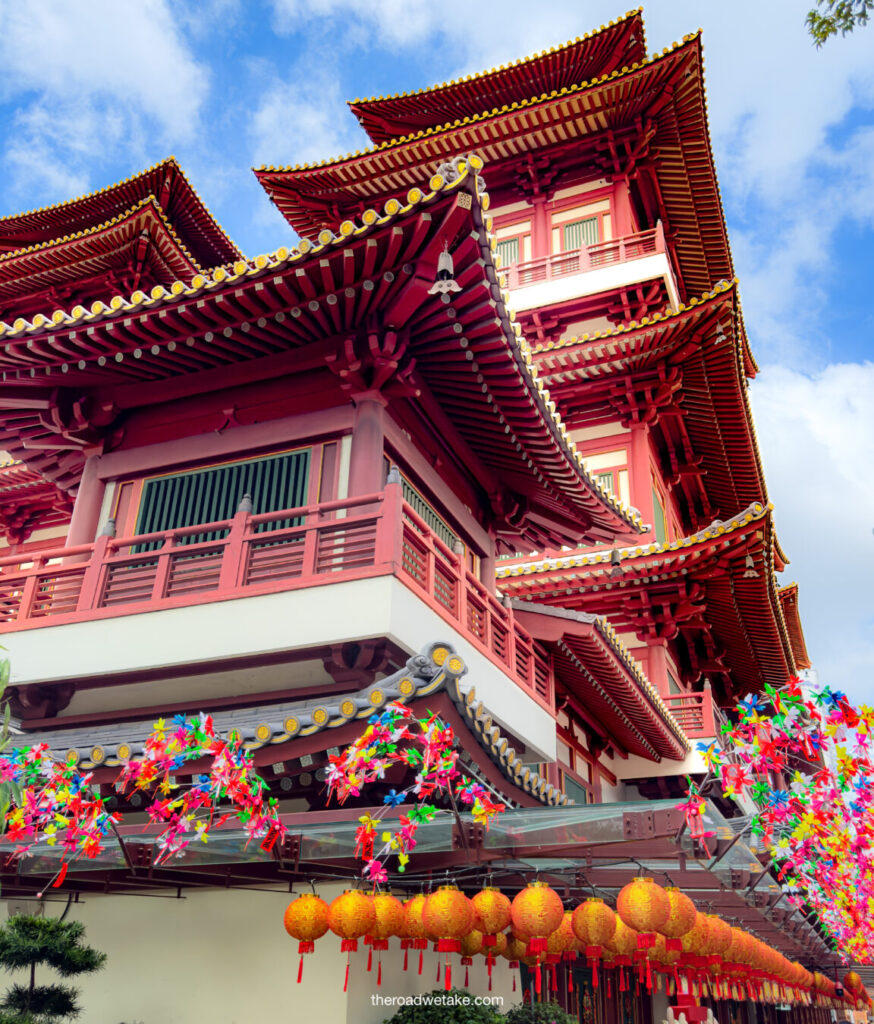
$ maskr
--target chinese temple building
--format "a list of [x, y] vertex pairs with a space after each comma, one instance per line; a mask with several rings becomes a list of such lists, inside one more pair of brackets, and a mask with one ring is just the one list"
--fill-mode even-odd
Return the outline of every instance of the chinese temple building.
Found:
[[[539, 873], [568, 898], [617, 891], [643, 867], [810, 970], [830, 971], [837, 961], [819, 928], [781, 902], [781, 886], [745, 829], [748, 812], [712, 783], [705, 793], [716, 834], [703, 855], [676, 807], [688, 776], [707, 781], [702, 748], [715, 741], [735, 700], [809, 668], [795, 587], [776, 582], [788, 561], [776, 535], [746, 390], [757, 369], [746, 334], [708, 135], [700, 36], [649, 57], [639, 10], [585, 37], [510, 65], [426, 90], [350, 103], [373, 148], [312, 166], [257, 169], [257, 179], [301, 239], [295, 248], [246, 259], [215, 221], [172, 158], [115, 186], [50, 208], [0, 218], [0, 542], [0, 640], [11, 658], [10, 703], [26, 743], [44, 743], [87, 773], [125, 820], [101, 856], [74, 861], [57, 890], [58, 846], [6, 861], [0, 875], [6, 899], [69, 898], [95, 946], [112, 950], [109, 970], [85, 990], [92, 1019], [251, 1020], [254, 1013], [317, 1013], [328, 1021], [381, 1022], [377, 978], [357, 952], [347, 991], [336, 938], [321, 940], [300, 985], [279, 985], [294, 957], [280, 922], [289, 894], [312, 879], [326, 900], [357, 875], [355, 826], [400, 777], [326, 808], [325, 781], [331, 761], [391, 701], [440, 718], [454, 731], [463, 771], [507, 806], [488, 831], [449, 807], [392, 885], [409, 895], [449, 874], [476, 890], [488, 874], [511, 894]], [[203, 713], [242, 736], [288, 830], [272, 850], [247, 845], [230, 824], [177, 858], [159, 863], [141, 793], [118, 793], [114, 781], [160, 721]], [[584, 957], [561, 970], [577, 979], [571, 1009], [604, 1024], [654, 1024], [668, 1015], [668, 977], [651, 990], [595, 987]], [[775, 1024], [775, 1002], [747, 997], [706, 1003], [721, 1024]], [[390, 994], [431, 988], [393, 952], [382, 953], [380, 984]], [[499, 961], [493, 990], [517, 1001], [532, 977]], [[826, 1024], [825, 999], [787, 1009], [792, 1024]], [[182, 994], [195, 971], [210, 990], [189, 1005]], [[471, 991], [485, 992], [485, 970], [471, 968]]]

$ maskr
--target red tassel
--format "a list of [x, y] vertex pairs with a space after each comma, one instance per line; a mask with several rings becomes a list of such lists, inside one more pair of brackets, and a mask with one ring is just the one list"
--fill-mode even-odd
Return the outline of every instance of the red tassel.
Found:
[[448, 959], [447, 959], [445, 971], [445, 991], [449, 991], [451, 988], [451, 965]]
[[623, 992], [627, 991], [627, 981], [624, 972], [624, 968], [620, 967], [619, 975], [620, 977], [619, 991]]
[[514, 970], [512, 977], [512, 991], [515, 992], [517, 988], [516, 979], [516, 974]]
[[465, 987], [469, 987], [469, 968], [465, 966], [465, 979], [464, 983]]
[[608, 999], [612, 997], [612, 991], [611, 976], [608, 972], [607, 979], [607, 995]]
[[63, 884], [67, 873], [68, 867], [67, 861], [63, 862], [63, 863], [57, 878], [53, 883], [53, 887], [58, 888]]
[[573, 982], [573, 971], [569, 967], [567, 972], [568, 986], [568, 993], [572, 993], [574, 989]]
[[592, 971], [592, 980], [593, 988], [597, 989], [599, 984], [598, 973], [598, 960], [593, 958], [589, 961]]
[[297, 983], [300, 984], [302, 980], [303, 964], [304, 963], [302, 954], [300, 957], [298, 973], [297, 978]]
[[651, 962], [647, 957], [646, 964], [646, 981], [647, 991], [651, 993], [652, 991], [653, 984], [651, 968]]
[[441, 964], [438, 958], [437, 965], [436, 978], [436, 982], [439, 983], [441, 976]]
[[349, 972], [349, 961], [347, 957], [347, 963], [345, 973], [345, 977], [343, 989], [343, 992], [346, 993], [348, 988]]
[[418, 974], [422, 976], [423, 970], [423, 952], [421, 948], [419, 952], [418, 970]]
[[373, 953], [372, 946], [369, 949], [368, 954], [367, 969], [366, 967], [367, 972], [372, 972], [372, 951]]
[[541, 993], [542, 987], [541, 970], [539, 962], [536, 966], [535, 979], [535, 990], [538, 995], [542, 994]]
[[558, 992], [557, 977], [555, 965], [550, 965], [550, 985], [553, 992]]
[[378, 987], [381, 986], [382, 976], [382, 972], [381, 959], [380, 957], [378, 964], [378, 974], [377, 983]]
[[404, 953], [404, 957], [403, 970], [406, 972], [408, 968], [408, 949], [405, 949]]

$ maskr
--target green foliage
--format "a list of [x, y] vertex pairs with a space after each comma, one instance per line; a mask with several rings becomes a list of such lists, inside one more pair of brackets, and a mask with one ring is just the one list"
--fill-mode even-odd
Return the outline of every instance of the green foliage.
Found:
[[568, 1014], [556, 1002], [535, 1002], [533, 1003], [524, 1003], [511, 1009], [503, 1019], [503, 1024], [577, 1024], [577, 1018]]
[[829, 38], [838, 34], [845, 36], [855, 29], [866, 25], [874, 8], [874, 0], [816, 0], [817, 6], [809, 11], [806, 18], [806, 25], [816, 47], [820, 48]]
[[[472, 994], [462, 989], [452, 989], [450, 993], [438, 988], [429, 993], [422, 995], [423, 1004], [403, 1006], [391, 1017], [386, 1019], [385, 1024], [504, 1024], [504, 1018], [492, 1007], [476, 1004]], [[431, 1003], [424, 1003], [427, 998]]]
[[85, 929], [81, 923], [19, 915], [15, 915], [0, 931], [0, 965], [8, 971], [30, 969], [29, 985], [12, 985], [0, 1002], [0, 1024], [48, 1024], [78, 1015], [77, 990], [70, 985], [36, 985], [35, 972], [37, 967], [47, 967], [66, 978], [100, 970], [106, 962], [107, 955], [83, 944]]

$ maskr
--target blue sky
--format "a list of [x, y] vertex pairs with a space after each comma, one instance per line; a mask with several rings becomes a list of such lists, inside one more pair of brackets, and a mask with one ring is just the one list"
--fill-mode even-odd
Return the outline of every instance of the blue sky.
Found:
[[[651, 53], [702, 27], [712, 136], [748, 330], [762, 371], [750, 390], [779, 534], [792, 562], [783, 578], [801, 583], [801, 605], [809, 647], [822, 677], [862, 701], [871, 694], [874, 659], [874, 365], [871, 361], [874, 332], [874, 26], [815, 51], [802, 26], [808, 0], [736, 0], [731, 4], [685, 0], [656, 0], [643, 10]], [[344, 105], [351, 98], [418, 88], [554, 46], [623, 14], [625, 8], [604, 0], [506, 0], [473, 4], [459, 0], [199, 0], [171, 5], [168, 0], [95, 0], [73, 5], [66, 0], [0, 1], [0, 214], [30, 209], [107, 185], [174, 153], [221, 224], [249, 256], [275, 249], [293, 237], [251, 175], [251, 165], [316, 160], [363, 147], [367, 141]]]

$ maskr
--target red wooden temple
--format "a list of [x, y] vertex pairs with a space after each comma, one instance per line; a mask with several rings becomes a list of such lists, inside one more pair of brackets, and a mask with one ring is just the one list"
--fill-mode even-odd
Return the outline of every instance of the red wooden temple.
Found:
[[[321, 812], [328, 755], [357, 735], [361, 720], [391, 699], [438, 712], [456, 729], [467, 769], [517, 812], [567, 815], [582, 829], [558, 843], [550, 868], [575, 887], [585, 866], [610, 890], [649, 861], [796, 958], [826, 966], [832, 956], [812, 924], [780, 906], [780, 887], [739, 831], [746, 810], [711, 786], [711, 806], [721, 822], [712, 863], [696, 859], [674, 811], [687, 777], [707, 774], [697, 744], [713, 743], [736, 698], [809, 668], [795, 588], [776, 583], [787, 562], [775, 533], [746, 390], [756, 370], [743, 321], [708, 136], [699, 35], [649, 58], [639, 10], [590, 35], [508, 66], [424, 90], [349, 104], [375, 145], [363, 153], [300, 168], [259, 168], [256, 177], [302, 240], [292, 249], [244, 259], [171, 159], [120, 184], [48, 209], [0, 218], [0, 445], [10, 457], [0, 470], [0, 638], [12, 657], [12, 704], [26, 738], [68, 753], [109, 792], [119, 765], [142, 745], [155, 717], [204, 711], [244, 733], [291, 829], [278, 855], [248, 856], [229, 838], [216, 855], [158, 868], [136, 827], [124, 834], [139, 858], [71, 869], [65, 884], [79, 896], [170, 890], [232, 902], [214, 888], [262, 887], [353, 871], [347, 823], [383, 798], [373, 790], [342, 812]], [[497, 874], [550, 856], [547, 826], [535, 844], [485, 837], [458, 820], [455, 833], [422, 855], [423, 872], [455, 869], [474, 858]], [[25, 860], [1, 873], [5, 890], [25, 899], [43, 888], [53, 866]], [[638, 1007], [627, 1020], [649, 1024], [653, 1010]], [[463, 673], [447, 671], [449, 651], [460, 656]]]

